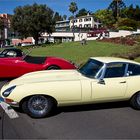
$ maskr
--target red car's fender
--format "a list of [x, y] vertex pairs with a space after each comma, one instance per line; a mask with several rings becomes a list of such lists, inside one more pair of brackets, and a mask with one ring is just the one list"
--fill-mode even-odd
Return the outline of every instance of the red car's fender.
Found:
[[4, 58], [0, 59], [0, 78], [5, 78], [9, 77], [7, 78], [14, 77], [12, 78], [17, 77], [18, 77], [26, 73], [36, 71], [45, 69], [43, 68], [43, 64], [36, 64], [28, 63], [23, 60], [22, 60], [21, 56], [20, 58]]
[[47, 57], [44, 67], [46, 68], [44, 69], [47, 69], [52, 66], [56, 66], [61, 69], [76, 69], [76, 66], [70, 62], [64, 59], [55, 57]]

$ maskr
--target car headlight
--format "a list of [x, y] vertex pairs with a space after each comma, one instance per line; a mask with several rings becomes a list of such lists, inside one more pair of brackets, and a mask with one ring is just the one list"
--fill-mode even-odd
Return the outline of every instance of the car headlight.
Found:
[[13, 86], [5, 90], [2, 94], [4, 97], [8, 97], [13, 90], [14, 90], [16, 86]]

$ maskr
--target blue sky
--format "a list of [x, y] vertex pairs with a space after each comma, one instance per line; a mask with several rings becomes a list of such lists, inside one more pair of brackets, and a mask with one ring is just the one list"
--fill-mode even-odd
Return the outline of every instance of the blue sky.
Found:
[[[68, 16], [72, 15], [71, 14], [68, 9], [69, 4], [73, 1], [77, 3], [78, 7], [78, 9], [85, 8], [87, 10], [93, 11], [94, 12], [99, 9], [103, 9], [107, 8], [109, 4], [110, 4], [112, 0], [0, 0], [0, 13], [4, 13], [13, 14], [13, 11], [15, 7], [19, 6], [23, 6], [28, 4], [32, 5], [30, 4], [36, 3], [41, 4], [45, 4], [47, 5], [56, 12], [58, 12], [62, 15], [66, 14]], [[140, 7], [140, 0], [123, 0], [128, 7], [131, 3], [132, 4], [135, 6], [135, 5], [139, 5]]]

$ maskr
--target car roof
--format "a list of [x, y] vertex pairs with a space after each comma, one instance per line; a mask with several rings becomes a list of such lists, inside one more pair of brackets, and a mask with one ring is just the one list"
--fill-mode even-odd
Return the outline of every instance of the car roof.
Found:
[[20, 49], [13, 47], [9, 47], [11, 48], [5, 48], [2, 50], [10, 50], [21, 51]]
[[3, 52], [4, 50], [13, 51], [18, 51], [22, 52], [23, 51], [17, 48], [4, 48]]
[[140, 65], [140, 63], [130, 60], [122, 58], [112, 57], [91, 57], [89, 58], [94, 59], [101, 62], [106, 63], [118, 62], [131, 63]]

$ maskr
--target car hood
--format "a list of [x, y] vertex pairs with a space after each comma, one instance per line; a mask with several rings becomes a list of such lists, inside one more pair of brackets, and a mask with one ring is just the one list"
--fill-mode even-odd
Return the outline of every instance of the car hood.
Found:
[[41, 71], [29, 73], [22, 76], [14, 80], [13, 80], [7, 84], [9, 87], [15, 85], [19, 85], [31, 83], [46, 82], [59, 81], [74, 80], [79, 80], [79, 77], [82, 75], [76, 70], [44, 70], [46, 71]]

